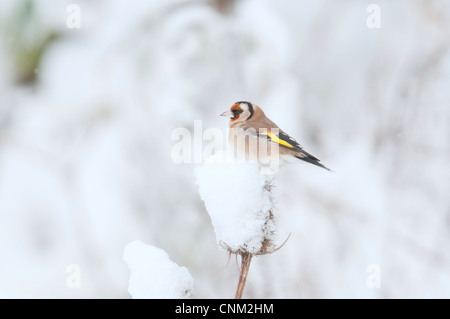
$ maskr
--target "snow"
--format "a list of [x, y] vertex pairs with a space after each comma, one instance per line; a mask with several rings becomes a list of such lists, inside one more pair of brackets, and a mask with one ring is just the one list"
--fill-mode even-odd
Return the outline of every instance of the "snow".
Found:
[[169, 299], [189, 298], [193, 289], [193, 279], [187, 268], [179, 266], [171, 260], [166, 252], [159, 248], [146, 244], [139, 240], [135, 240], [127, 245], [124, 250], [123, 258], [130, 270], [129, 284], [128, 291], [134, 299], [153, 299], [160, 298]]
[[[204, 202], [193, 174], [194, 164], [173, 163], [171, 133], [180, 126], [193, 134], [195, 120], [203, 121], [203, 147], [207, 147], [207, 128], [225, 132], [227, 121], [218, 115], [240, 99], [255, 102], [280, 127], [332, 170], [334, 174], [304, 162], [279, 168], [271, 195], [276, 199], [276, 229], [280, 240], [291, 234], [289, 241], [275, 255], [253, 259], [245, 294], [257, 298], [392, 298], [450, 297], [450, 164], [450, 50], [450, 1], [380, 1], [382, 28], [369, 30], [366, 25], [367, 14], [365, 1], [296, 0], [198, 1], [193, 0], [137, 1], [114, 0], [80, 1], [82, 28], [67, 29], [65, 1], [49, 6], [50, 0], [32, 1], [37, 15], [26, 24], [17, 19], [16, 9], [26, 1], [1, 0], [0, 9], [0, 296], [8, 298], [127, 298], [129, 271], [122, 259], [124, 245], [138, 238], [169, 251], [172, 259], [187, 267], [195, 280], [195, 296], [201, 298], [227, 298], [236, 287], [236, 269], [225, 251], [217, 248], [217, 240], [232, 242], [234, 248], [251, 244], [256, 251], [262, 235], [258, 231], [264, 217], [227, 231], [226, 226], [242, 219], [234, 210], [237, 205], [262, 209], [253, 200], [262, 194], [259, 177], [251, 176], [240, 184], [241, 170], [237, 164], [223, 170], [201, 167], [220, 179], [234, 176], [229, 189], [220, 189], [205, 172]], [[44, 51], [34, 87], [25, 87], [15, 82], [16, 70], [12, 61], [18, 56], [11, 47], [9, 29], [30, 26], [39, 34], [58, 33], [58, 39]], [[81, 268], [81, 288], [67, 288], [67, 266], [74, 264]], [[381, 267], [381, 288], [367, 288], [368, 265]], [[224, 14], [216, 6], [230, 3], [230, 10]], [[250, 221], [250, 210], [244, 209], [240, 214]], [[252, 191], [242, 185], [256, 184]]]
[[195, 174], [200, 195], [205, 204], [215, 230], [217, 241], [221, 246], [229, 247], [233, 251], [243, 250], [253, 253], [259, 252], [265, 239], [272, 240], [275, 226], [270, 216], [274, 210], [271, 193], [265, 186], [270, 184], [270, 176], [261, 174], [259, 165], [255, 163], [236, 161], [219, 152], [206, 160], [204, 164], [196, 167]]

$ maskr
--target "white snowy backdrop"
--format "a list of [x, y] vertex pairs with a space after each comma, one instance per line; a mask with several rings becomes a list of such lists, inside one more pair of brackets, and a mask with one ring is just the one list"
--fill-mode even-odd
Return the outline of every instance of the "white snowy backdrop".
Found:
[[[192, 130], [194, 120], [203, 120], [203, 127], [226, 128], [226, 119], [217, 116], [239, 100], [250, 100], [263, 107], [269, 116], [336, 173], [330, 173], [308, 164], [282, 167], [276, 181], [278, 241], [292, 235], [281, 251], [253, 259], [244, 298], [349, 298], [450, 297], [450, 2], [445, 0], [352, 1], [246, 0], [239, 1], [211, 0], [97, 1], [1, 0], [0, 5], [0, 298], [128, 298], [129, 270], [122, 258], [125, 245], [137, 239], [165, 250], [173, 261], [189, 270], [194, 280], [193, 298], [233, 297], [239, 268], [217, 244], [214, 231], [194, 180], [194, 164], [176, 164], [171, 161], [172, 131], [181, 126]], [[81, 28], [67, 28], [67, 5], [74, 3], [81, 9]], [[367, 28], [367, 8], [372, 3], [380, 5], [381, 28]], [[74, 264], [79, 271], [80, 286], [68, 284]], [[379, 288], [367, 283], [375, 269], [380, 276]], [[246, 195], [246, 188], [230, 190], [229, 198]]]

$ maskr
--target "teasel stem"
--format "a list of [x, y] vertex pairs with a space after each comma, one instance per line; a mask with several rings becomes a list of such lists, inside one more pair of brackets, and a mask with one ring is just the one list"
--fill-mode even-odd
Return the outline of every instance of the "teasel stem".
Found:
[[242, 252], [241, 254], [240, 252], [241, 260], [241, 267], [238, 285], [234, 299], [241, 299], [243, 294], [247, 278], [248, 273], [250, 268], [251, 261], [253, 256], [253, 254], [246, 252]]

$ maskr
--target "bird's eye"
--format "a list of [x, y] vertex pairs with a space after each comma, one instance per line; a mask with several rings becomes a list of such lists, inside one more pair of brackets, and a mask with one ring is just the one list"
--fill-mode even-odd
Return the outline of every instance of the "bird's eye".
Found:
[[232, 110], [232, 111], [234, 115], [234, 117], [236, 117], [240, 115], [243, 111], [242, 109], [236, 109]]
[[239, 119], [240, 115], [243, 111], [244, 110], [239, 110], [235, 109], [237, 110], [232, 110], [234, 116], [233, 116], [232, 120], [236, 120]]

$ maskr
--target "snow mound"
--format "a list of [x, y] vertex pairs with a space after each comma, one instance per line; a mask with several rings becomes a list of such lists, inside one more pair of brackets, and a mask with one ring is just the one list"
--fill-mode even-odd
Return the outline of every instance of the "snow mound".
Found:
[[193, 279], [188, 270], [184, 267], [180, 267], [170, 259], [167, 253], [163, 250], [137, 240], [130, 243], [125, 247], [123, 258], [130, 270], [129, 285], [128, 290], [133, 299], [142, 299], [157, 298], [172, 299], [189, 298], [193, 288]]

